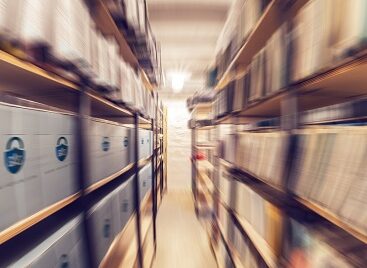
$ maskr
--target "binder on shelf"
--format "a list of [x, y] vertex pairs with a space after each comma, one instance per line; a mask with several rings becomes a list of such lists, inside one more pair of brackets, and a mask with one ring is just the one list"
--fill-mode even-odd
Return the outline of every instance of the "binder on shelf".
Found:
[[264, 132], [258, 133], [246, 132], [238, 133], [238, 144], [236, 148], [236, 160], [235, 162], [236, 166], [250, 172], [259, 178], [277, 187], [281, 187], [284, 180], [283, 176], [285, 164], [287, 158], [288, 146], [287, 134], [283, 132]]
[[309, 202], [314, 203], [330, 212], [347, 224], [350, 225], [361, 233], [366, 235], [366, 225], [361, 218], [361, 214], [356, 211], [362, 211], [366, 204], [360, 196], [365, 189], [363, 181], [365, 168], [364, 163], [367, 145], [364, 137], [366, 133], [365, 127], [345, 127], [339, 126], [333, 127], [326, 127], [310, 128], [297, 131], [298, 142], [296, 158], [297, 160], [292, 176], [294, 183], [291, 189], [296, 195]]

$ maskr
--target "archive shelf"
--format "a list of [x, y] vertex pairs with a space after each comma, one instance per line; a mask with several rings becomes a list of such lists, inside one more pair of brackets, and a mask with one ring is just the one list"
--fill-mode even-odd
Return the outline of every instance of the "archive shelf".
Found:
[[110, 13], [103, 0], [98, 0], [94, 2], [92, 8], [92, 13], [97, 27], [104, 35], [111, 36], [115, 37], [120, 49], [120, 52], [124, 60], [129, 63], [132, 67], [141, 69], [141, 77], [146, 88], [151, 91], [155, 88], [149, 80], [148, 77], [144, 71], [140, 68], [139, 64], [138, 60], [125, 38], [118, 28]]
[[119, 171], [105, 178], [90, 186], [85, 190], [85, 194], [88, 194], [96, 190], [110, 182], [115, 179], [122, 175], [131, 171], [134, 166], [134, 163], [130, 163], [130, 164], [123, 168]]
[[362, 242], [367, 244], [367, 238], [366, 234], [342, 220], [338, 216], [331, 212], [329, 210], [318, 205], [314, 202], [298, 197], [293, 196], [289, 197], [285, 191], [286, 190], [279, 189], [272, 185], [271, 185], [265, 180], [257, 176], [249, 171], [242, 168], [233, 167], [231, 171], [233, 175], [240, 179], [240, 181], [251, 187], [254, 191], [258, 193], [262, 196], [267, 200], [279, 207], [290, 207], [292, 203], [301, 211], [307, 214], [307, 210], [304, 209], [305, 207], [351, 235]]
[[248, 236], [255, 247], [263, 259], [269, 267], [277, 267], [277, 257], [264, 239], [260, 236], [249, 222], [245, 219], [233, 213], [232, 215], [235, 215], [237, 219], [244, 231]]
[[101, 267], [119, 267], [119, 265], [125, 265], [130, 264], [130, 266], [122, 266], [125, 267], [132, 267], [132, 263], [135, 261], [137, 254], [137, 250], [138, 246], [135, 234], [136, 230], [136, 212], [134, 212], [127, 223], [125, 227], [116, 237], [111, 245], [110, 249], [109, 249], [101, 263]]
[[[298, 117], [303, 116], [305, 111], [366, 97], [367, 93], [366, 79], [367, 67], [367, 50], [365, 49], [331, 66], [326, 67], [314, 74], [297, 81], [293, 82], [273, 93], [258, 100], [249, 102], [245, 107], [220, 116], [210, 121], [192, 119], [188, 124], [192, 130], [193, 156], [196, 149], [208, 149], [198, 145], [194, 132], [199, 129], [206, 129], [215, 128], [218, 134], [223, 125], [231, 125], [232, 134], [244, 131], [258, 132], [276, 129], [290, 133], [300, 128], [310, 125], [341, 123], [366, 123], [367, 116], [303, 123], [298, 123]], [[360, 267], [365, 259], [355, 257], [356, 262], [353, 261], [353, 254], [345, 248], [336, 244], [351, 243], [357, 248], [365, 250], [367, 239], [365, 231], [359, 229], [339, 216], [309, 200], [302, 199], [292, 194], [286, 185], [274, 186], [264, 179], [223, 159], [214, 160], [215, 166], [225, 166], [235, 183], [243, 183], [266, 200], [284, 213], [284, 219], [294, 219], [305, 225], [307, 229], [317, 233], [328, 245], [343, 255], [348, 262]], [[252, 59], [264, 46], [273, 33], [287, 20], [294, 18], [298, 11], [310, 1], [306, 0], [293, 0], [286, 1], [272, 0], [267, 7], [249, 36], [225, 70], [214, 90], [218, 92], [223, 89], [233, 80], [241, 77], [251, 63]], [[275, 252], [250, 223], [225, 204], [220, 198], [220, 190], [216, 187], [213, 195], [218, 194], [215, 198], [217, 204], [225, 207], [241, 230], [245, 237], [248, 237], [269, 267], [277, 267], [279, 261], [283, 261], [283, 252]], [[270, 118], [280, 118], [279, 125], [270, 127], [254, 127], [252, 125], [242, 126]], [[333, 234], [334, 240], [329, 239], [321, 233], [315, 227], [325, 228], [325, 225]], [[192, 157], [193, 179], [202, 174], [195, 174], [199, 163]], [[286, 184], [292, 175], [286, 169], [282, 184]], [[290, 117], [296, 119], [289, 124], [282, 121]], [[293, 137], [291, 133], [287, 138], [289, 143]], [[287, 229], [286, 222], [282, 222], [282, 228]], [[219, 175], [214, 175], [216, 181], [220, 180]], [[193, 183], [193, 192], [197, 186]], [[220, 223], [216, 223], [219, 229], [221, 229]], [[281, 241], [281, 246], [284, 246], [285, 241]], [[269, 163], [261, 163], [265, 165]]]
[[229, 252], [229, 255], [233, 263], [234, 267], [239, 268], [243, 266], [239, 258], [240, 254], [232, 245], [231, 242], [226, 240], [224, 234], [223, 227], [220, 222], [216, 218], [216, 223], [218, 227], [220, 234], [221, 237], [225, 244], [227, 252]]
[[[136, 112], [126, 107], [118, 105], [104, 98], [87, 86], [84, 86], [72, 79], [61, 76], [57, 73], [52, 72], [39, 67], [34, 64], [9, 54], [0, 50], [0, 73], [2, 78], [0, 84], [0, 93], [22, 99], [23, 98], [28, 101], [35, 101], [34, 105], [38, 107], [43, 105], [51, 108], [54, 107], [59, 109], [54, 111], [69, 114], [76, 116], [80, 114], [82, 119], [78, 120], [79, 132], [78, 136], [82, 137], [86, 134], [85, 130], [81, 123], [83, 121], [93, 117], [116, 122], [132, 127], [148, 129], [152, 129], [152, 120], [146, 119], [139, 115], [137, 116], [138, 120], [135, 122]], [[83, 189], [79, 192], [43, 209], [36, 213], [14, 224], [0, 233], [0, 245], [9, 244], [11, 240], [21, 236], [33, 227], [40, 224], [54, 214], [84, 198], [85, 195], [90, 195], [97, 190], [115, 180], [115, 179], [133, 171], [135, 163], [131, 163], [119, 171], [89, 187]], [[151, 161], [153, 156], [140, 160], [137, 165], [140, 169]], [[81, 111], [80, 108], [85, 108], [85, 104], [90, 107], [90, 113]], [[80, 142], [78, 152], [82, 151], [82, 142]], [[136, 223], [134, 227], [132, 235], [136, 234]], [[81, 103], [82, 98], [89, 100], [87, 102]], [[79, 156], [82, 163], [85, 159]], [[39, 108], [44, 109], [48, 111], [48, 108]], [[33, 107], [32, 103], [29, 104]]]
[[[118, 104], [104, 97], [95, 90], [95, 86], [87, 79], [73, 70], [64, 70], [53, 65], [33, 63], [26, 58], [18, 58], [0, 49], [0, 95], [10, 96], [42, 104], [51, 108], [56, 108], [56, 112], [71, 114], [75, 116], [77, 121], [76, 137], [77, 141], [77, 154], [76, 158], [78, 162], [78, 184], [80, 191], [53, 204], [18, 222], [0, 232], [0, 247], [7, 247], [17, 240], [34, 235], [34, 230], [42, 226], [43, 222], [53, 221], [57, 214], [65, 214], [69, 217], [70, 211], [85, 215], [93, 200], [98, 197], [101, 187], [110, 193], [117, 184], [121, 185], [119, 178], [128, 174], [133, 174], [143, 167], [157, 159], [156, 153], [146, 158], [135, 161], [113, 174], [88, 187], [85, 187], [87, 175], [84, 151], [85, 139], [88, 132], [85, 122], [91, 118], [113, 121], [135, 129], [136, 133], [140, 129], [152, 130], [157, 121], [145, 118], [134, 109], [127, 106]], [[138, 250], [141, 246], [141, 241], [137, 241], [136, 232], [145, 226], [137, 226], [137, 220], [141, 211], [137, 207], [128, 222], [115, 239], [101, 264], [101, 267], [117, 267], [116, 260], [120, 264], [122, 260], [133, 259], [132, 265], [138, 257]], [[120, 48], [121, 54], [125, 61], [139, 71], [144, 84], [151, 92], [154, 88], [146, 74], [140, 67], [137, 59], [123, 36], [119, 31], [103, 0], [87, 1], [91, 8], [97, 26], [104, 35], [114, 36]], [[149, 219], [151, 228], [155, 229], [155, 218], [150, 214], [157, 214], [156, 208], [152, 208], [148, 203], [152, 201], [158, 203], [155, 190], [151, 190], [150, 194], [143, 201], [143, 211]], [[16, 251], [22, 252], [24, 245], [17, 245]], [[42, 230], [41, 236], [49, 235], [49, 230]], [[165, 165], [164, 160], [161, 156], [159, 167]], [[158, 180], [153, 172], [152, 181], [157, 182]], [[88, 235], [83, 234], [87, 241]], [[87, 224], [83, 218], [83, 225]], [[156, 211], [149, 213], [150, 209]], [[156, 106], [156, 110], [162, 110]]]
[[[5, 93], [12, 93], [24, 97], [33, 101], [45, 102], [52, 106], [62, 109], [76, 112], [75, 107], [77, 102], [77, 98], [79, 94], [79, 87], [75, 84], [57, 75], [47, 71], [33, 64], [18, 58], [0, 50], [0, 73], [2, 78], [0, 82], [0, 90]], [[34, 85], [31, 88], [30, 85]]]
[[314, 202], [297, 197], [296, 196], [297, 201], [306, 207], [324, 218], [333, 224], [339, 227], [343, 230], [347, 232], [362, 242], [366, 244], [367, 244], [367, 235], [360, 230], [350, 225], [344, 221], [343, 221], [336, 215], [325, 208], [324, 208], [320, 206]]
[[212, 181], [207, 174], [204, 173], [199, 171], [198, 174], [199, 180], [201, 181], [201, 185], [204, 185], [205, 188], [208, 193], [212, 194], [214, 191], [215, 186], [214, 185]]
[[[105, 4], [103, 0], [94, 1], [92, 9], [93, 11], [93, 17], [95, 21], [97, 27], [104, 35], [111, 36], [115, 37], [120, 49], [120, 52], [124, 60], [134, 67], [139, 67], [138, 60], [134, 54], [128, 43], [121, 32], [119, 30], [113, 18]], [[150, 91], [152, 87], [145, 73], [142, 76], [144, 83], [149, 86]]]
[[133, 66], [138, 66], [138, 61], [127, 42], [123, 36], [120, 32], [103, 0], [97, 0], [93, 1], [92, 12], [97, 27], [104, 35], [111, 36], [115, 37], [120, 47], [120, 51], [122, 56], [126, 62]]
[[[2, 78], [0, 84], [0, 91], [6, 94], [12, 94], [28, 100], [34, 101], [64, 110], [76, 113], [78, 112], [78, 100], [81, 93], [81, 88], [78, 84], [55, 73], [43, 69], [32, 63], [23, 60], [0, 50], [0, 73]], [[125, 107], [117, 105], [101, 96], [96, 92], [90, 89], [84, 93], [90, 98], [91, 116], [119, 122], [124, 124], [128, 123], [132, 124], [133, 111]], [[141, 124], [147, 124], [149, 128], [150, 121], [140, 116]]]
[[197, 167], [198, 171], [206, 170], [213, 171], [214, 169], [214, 167], [212, 163], [211, 163], [207, 160], [195, 160], [199, 163], [197, 163]]
[[[220, 194], [218, 198], [218, 202], [231, 216], [233, 220], [239, 229], [240, 228], [241, 233], [245, 233], [260, 255], [267, 265], [269, 267], [277, 267], [277, 257], [265, 240], [265, 239], [260, 236], [249, 222], [245, 219], [241, 217], [226, 204], [220, 197], [222, 193], [218, 190]], [[228, 244], [231, 242], [227, 241], [225, 242]], [[217, 225], [220, 225], [219, 221]], [[240, 265], [235, 267], [241, 267]]]
[[[288, 98], [289, 94], [293, 94], [297, 97], [298, 107], [299, 111], [304, 111], [343, 102], [367, 95], [367, 88], [365, 85], [365, 74], [367, 70], [367, 52], [366, 50], [351, 58], [347, 58], [336, 66], [327, 68], [311, 76], [291, 84], [287, 87], [250, 104], [242, 110], [225, 116], [216, 120], [216, 124], [232, 124], [249, 123], [271, 117], [281, 116], [282, 102]], [[345, 88], [350, 88], [350, 90], [345, 90]]]
[[152, 155], [143, 159], [139, 160], [138, 165], [139, 168], [141, 168], [145, 166], [147, 163], [148, 165], [149, 160], [150, 162], [152, 157], [153, 157]]
[[79, 192], [67, 197], [60, 201], [45, 208], [29, 217], [22, 220], [14, 224], [8, 228], [0, 232], [0, 245], [18, 235], [24, 231], [30, 228], [41, 221], [65, 207], [76, 201], [81, 195], [81, 192]]
[[[225, 238], [224, 234], [223, 229], [217, 218], [215, 218], [215, 221], [216, 227], [218, 230], [220, 239], [223, 243], [227, 253], [229, 257], [231, 262], [234, 266], [235, 267], [241, 267], [240, 263], [237, 257], [234, 257], [233, 252], [228, 242]], [[216, 252], [216, 257], [218, 258], [219, 256], [219, 263], [226, 263], [225, 258], [223, 258], [219, 252]]]
[[216, 85], [215, 90], [219, 91], [225, 87], [228, 83], [236, 77], [237, 73], [243, 71], [250, 63], [254, 55], [264, 46], [266, 42], [271, 36], [282, 24], [284, 22], [294, 17], [298, 10], [308, 2], [308, 0], [282, 1], [281, 0], [272, 0], [267, 7], [252, 31], [249, 35], [246, 40], [228, 66]]
[[141, 208], [142, 222], [141, 226], [142, 230], [142, 245], [144, 245], [146, 240], [147, 240], [148, 232], [151, 227], [153, 222], [152, 219], [152, 191], [148, 192], [150, 193], [147, 193], [144, 199], [141, 204]]
[[[247, 236], [268, 267], [272, 267], [277, 268], [277, 257], [269, 246], [266, 242], [255, 230], [249, 222], [241, 217], [234, 211], [222, 200], [220, 196], [218, 198], [218, 203], [231, 215], [231, 219], [240, 231]], [[235, 263], [240, 263], [238, 259], [236, 261], [236, 250], [230, 247], [230, 241], [226, 241], [224, 235], [223, 238], [234, 258]], [[219, 221], [217, 219], [217, 223], [220, 229], [223, 230]], [[240, 265], [234, 267], [242, 267]]]
[[[281, 103], [287, 98], [289, 93], [295, 93], [298, 99], [299, 111], [303, 111], [339, 103], [344, 101], [362, 96], [366, 96], [367, 92], [367, 88], [365, 85], [365, 74], [367, 70], [367, 50], [354, 57], [345, 60], [336, 66], [322, 71], [298, 82], [293, 83], [286, 89], [281, 90], [272, 95], [266, 97], [262, 100], [253, 103], [240, 112], [240, 115], [250, 117], [255, 116], [272, 117], [281, 115]], [[350, 88], [350, 90], [345, 90], [345, 88]]]
[[8, 87], [16, 84], [19, 89], [25, 90], [30, 90], [29, 87], [30, 84], [38, 84], [37, 90], [43, 90], [45, 94], [48, 90], [60, 88], [63, 89], [67, 89], [78, 90], [77, 86], [73, 83], [57, 75], [47, 71], [29, 62], [20, 59], [4, 51], [0, 50], [0, 65], [1, 69], [2, 77], [1, 83], [2, 87]]
[[[334, 240], [329, 242], [331, 246], [335, 246], [332, 243], [338, 240], [341, 241], [353, 241], [354, 244], [363, 247], [367, 242], [367, 236], [360, 231], [344, 222], [338, 217], [326, 209], [319, 206], [311, 201], [302, 199], [298, 197], [292, 196], [280, 189], [278, 189], [259, 178], [249, 172], [242, 169], [234, 168], [230, 171], [236, 180], [246, 185], [261, 196], [266, 200], [285, 212], [289, 216], [296, 219], [305, 219], [305, 215], [313, 217], [315, 221], [323, 225], [327, 224], [329, 229], [334, 233]], [[238, 216], [235, 212], [230, 209], [231, 212], [249, 236], [251, 238], [251, 233], [253, 231], [253, 227], [244, 219]], [[350, 254], [346, 249], [340, 248], [339, 251], [348, 258]], [[264, 249], [262, 244], [260, 242], [258, 251], [262, 255], [261, 249]], [[269, 250], [265, 247], [265, 254]], [[251, 239], [255, 245], [256, 241]], [[363, 260], [357, 260], [361, 263]], [[256, 239], [256, 235], [252, 235]]]

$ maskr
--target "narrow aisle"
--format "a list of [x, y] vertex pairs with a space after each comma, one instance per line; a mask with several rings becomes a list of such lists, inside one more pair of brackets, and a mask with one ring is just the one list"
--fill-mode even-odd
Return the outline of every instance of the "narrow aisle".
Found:
[[157, 217], [157, 249], [156, 258], [152, 268], [199, 268], [204, 267], [209, 268], [213, 268], [217, 267], [215, 259], [211, 250], [207, 234], [205, 230], [196, 217], [195, 213], [193, 200], [190, 192], [186, 190], [171, 190], [164, 196], [163, 201], [159, 209]]

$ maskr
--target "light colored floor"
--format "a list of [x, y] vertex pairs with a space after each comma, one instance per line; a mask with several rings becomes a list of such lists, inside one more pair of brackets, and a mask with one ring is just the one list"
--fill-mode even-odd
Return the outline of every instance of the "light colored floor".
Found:
[[153, 268], [206, 268], [216, 268], [217, 266], [211, 250], [207, 234], [203, 227], [195, 216], [193, 200], [190, 191], [184, 190], [172, 189], [164, 196], [163, 201], [159, 209], [157, 217], [157, 250]]

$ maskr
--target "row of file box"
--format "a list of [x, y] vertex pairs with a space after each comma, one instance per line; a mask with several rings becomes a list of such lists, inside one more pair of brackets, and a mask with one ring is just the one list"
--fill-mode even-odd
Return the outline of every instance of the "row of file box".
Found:
[[[323, 230], [328, 227], [313, 228], [310, 226], [306, 226], [288, 217], [289, 224], [285, 234], [281, 232], [281, 227], [285, 220], [285, 215], [277, 208], [270, 203], [266, 201], [243, 183], [233, 180], [229, 175], [223, 176], [223, 172], [221, 172], [220, 183], [220, 195], [226, 205], [236, 212], [238, 218], [246, 221], [257, 234], [261, 236], [277, 257], [281, 250], [280, 241], [281, 235], [285, 236], [283, 248], [283, 254], [290, 266], [296, 267], [300, 257], [309, 263], [310, 267], [324, 267], [327, 265], [334, 267], [354, 267], [351, 262], [346, 260], [343, 256], [330, 246], [327, 233], [332, 231]], [[234, 223], [229, 212], [223, 205], [219, 205], [219, 221], [221, 225], [226, 239], [236, 251], [240, 253], [238, 256], [243, 267], [267, 267], [262, 259], [255, 250], [251, 238], [244, 236]]]
[[139, 175], [139, 188], [140, 192], [139, 193], [141, 202], [145, 197], [147, 193], [151, 190], [152, 186], [152, 167], [150, 163], [149, 165], [147, 165], [142, 169], [140, 170]]
[[44, 208], [77, 192], [76, 168], [77, 168], [75, 131], [76, 121], [73, 115], [45, 111], [23, 107], [2, 104], [0, 106], [0, 116], [2, 124], [0, 131], [2, 153], [0, 155], [1, 166], [0, 171], [0, 210], [0, 230], [4, 230], [16, 222], [34, 214]]
[[[236, 225], [227, 209], [223, 206], [219, 204], [219, 222], [222, 228], [223, 234], [227, 242], [230, 246], [230, 249], [236, 253], [232, 252], [232, 254], [236, 254], [236, 258], [241, 263], [241, 267], [248, 268], [258, 268], [267, 267], [264, 261], [260, 255], [256, 251], [251, 241], [247, 237], [243, 235], [240, 230]], [[220, 267], [232, 267], [230, 260], [226, 259], [226, 265]]]
[[367, 189], [366, 168], [365, 162], [367, 154], [367, 144], [366, 142], [367, 128], [363, 126], [359, 127], [321, 127], [297, 130], [297, 143], [296, 164], [294, 165], [291, 189], [295, 194], [303, 199], [310, 201], [331, 212], [343, 221], [353, 226], [361, 232], [367, 235], [367, 224], [366, 201], [365, 197]]
[[119, 46], [114, 38], [106, 38], [98, 31], [84, 2], [80, 0], [38, 0], [34, 1], [24, 0], [0, 0], [0, 37], [18, 40], [27, 47], [37, 45], [47, 46], [53, 55], [60, 59], [72, 62], [98, 85], [108, 88], [107, 97], [117, 102], [122, 102], [135, 107], [145, 115], [154, 118], [154, 108], [152, 96], [147, 92], [139, 74], [134, 71], [130, 65], [126, 63], [120, 55]]
[[[313, 203], [330, 212], [343, 221], [363, 233], [367, 233], [366, 218], [367, 214], [363, 212], [366, 205], [364, 198], [367, 185], [365, 176], [366, 170], [364, 161], [366, 157], [367, 145], [365, 138], [366, 132], [366, 126], [316, 126], [297, 130], [295, 134], [296, 141], [294, 158], [296, 163], [292, 164], [290, 182], [288, 186], [290, 191], [300, 198]], [[228, 148], [227, 157], [235, 157], [235, 165], [271, 185], [283, 190], [285, 186], [285, 171], [289, 150], [289, 136], [282, 131], [263, 133], [245, 132], [230, 136], [225, 142]], [[237, 145], [233, 146], [234, 138], [238, 138]], [[232, 148], [235, 153], [231, 153]]]
[[261, 49], [258, 54], [255, 55], [246, 71], [234, 80], [229, 83], [225, 88], [218, 93], [216, 106], [216, 116], [219, 117], [232, 112], [240, 111], [245, 108], [250, 104], [285, 88], [288, 84], [289, 69], [287, 61], [287, 57], [286, 24], [284, 24], [271, 36], [266, 45], [265, 48]]
[[136, 32], [142, 34], [146, 32], [147, 31], [146, 26], [146, 19], [147, 17], [146, 12], [145, 1], [143, 0], [122, 0], [123, 4], [125, 8], [125, 15], [128, 25], [133, 28]]
[[344, 119], [345, 120], [353, 120], [357, 121], [360, 119], [366, 118], [367, 114], [367, 99], [360, 99], [348, 102], [329, 106], [323, 107], [316, 109], [303, 112], [300, 117], [300, 124], [315, 124], [319, 122], [327, 122], [338, 121], [342, 123]]
[[240, 230], [236, 227], [238, 226], [233, 226], [233, 239], [230, 241], [233, 241], [233, 245], [236, 250], [236, 251], [240, 253], [238, 257], [240, 262], [242, 266], [240, 267], [249, 268], [253, 268], [251, 267], [258, 268], [267, 267], [267, 266], [262, 258], [259, 254], [255, 249], [250, 240], [242, 234]]
[[[116, 236], [123, 230], [134, 212], [134, 175], [124, 183], [93, 206], [89, 211], [87, 218], [90, 225], [92, 237], [91, 238], [91, 243], [96, 261], [100, 264]], [[64, 225], [41, 242], [28, 252], [22, 256], [18, 256], [18, 259], [13, 263], [8, 267], [78, 267], [82, 268], [87, 267], [86, 263], [85, 242], [81, 225], [82, 217], [78, 216]], [[143, 199], [151, 185], [151, 166], [148, 166], [141, 170], [140, 185], [141, 196]]]
[[[362, 0], [343, 1], [321, 0], [312, 0], [307, 3], [298, 13], [292, 22], [285, 22], [270, 36], [265, 45], [252, 59], [244, 74], [230, 83], [221, 91], [217, 97], [217, 116], [234, 111], [241, 110], [251, 103], [284, 89], [289, 85], [297, 82], [321, 71], [336, 65], [347, 57], [355, 54], [365, 48], [367, 32], [365, 25], [367, 23], [366, 2]], [[246, 17], [246, 12], [237, 14]], [[240, 31], [234, 31], [240, 36]]]
[[27, 267], [31, 268], [48, 267], [73, 267], [82, 268], [87, 267], [86, 259], [85, 244], [82, 234], [82, 216], [78, 216], [68, 222], [41, 242], [36, 245], [29, 251], [10, 264], [5, 267]]
[[134, 156], [133, 152], [134, 148], [132, 134], [133, 136], [133, 130], [108, 121], [101, 121], [97, 119], [93, 119], [89, 121], [89, 142], [88, 140], [89, 147], [88, 160], [90, 171], [88, 184], [91, 185], [117, 172], [130, 163], [134, 161]]
[[285, 167], [288, 155], [288, 141], [289, 143], [288, 135], [284, 132], [264, 132], [260, 133], [248, 132], [243, 132], [238, 134], [238, 141], [236, 153], [236, 159], [235, 163], [237, 167], [241, 168], [253, 174], [257, 177], [277, 187], [281, 188], [284, 181], [284, 167]]
[[105, 197], [90, 209], [88, 215], [88, 221], [91, 227], [92, 239], [91, 243], [93, 248], [93, 252], [97, 263], [101, 263], [116, 236], [122, 231], [134, 212], [134, 176], [132, 176], [123, 184]]
[[223, 29], [217, 42], [217, 60], [218, 72], [219, 78], [224, 73], [231, 60], [235, 55], [240, 47], [246, 40], [252, 31], [265, 9], [269, 2], [266, 0], [238, 0], [233, 2], [227, 17], [227, 20]]
[[[17, 222], [30, 216], [43, 209], [76, 193], [78, 188], [77, 168], [78, 164], [77, 155], [78, 146], [76, 142], [76, 117], [69, 114], [1, 103], [0, 108], [0, 115], [2, 126], [0, 133], [0, 141], [3, 152], [0, 156], [1, 165], [0, 170], [0, 212], [3, 215], [0, 219], [0, 230], [4, 230]], [[134, 161], [134, 146], [133, 129], [127, 128], [112, 122], [91, 118], [89, 122], [89, 129], [87, 140], [88, 186], [116, 173]], [[139, 151], [140, 159], [148, 157], [152, 154], [152, 131], [140, 129]]]
[[303, 78], [318, 72], [318, 71], [335, 63], [348, 56], [352, 55], [360, 50], [365, 48], [367, 32], [365, 25], [367, 24], [366, 2], [362, 0], [343, 1], [339, 0], [335, 1], [331, 0], [314, 0], [308, 2], [299, 12], [294, 20], [292, 46], [295, 54], [292, 58], [292, 81], [296, 81]]
[[[278, 209], [268, 202], [255, 192], [245, 185], [245, 184], [234, 179], [228, 171], [221, 165], [220, 172], [219, 188], [222, 201], [224, 202], [226, 206], [236, 212], [238, 216], [248, 222], [256, 232], [260, 236], [265, 240], [274, 253], [280, 251], [279, 238], [279, 234], [282, 215], [279, 209]], [[232, 237], [228, 236], [230, 242], [234, 238]]]

